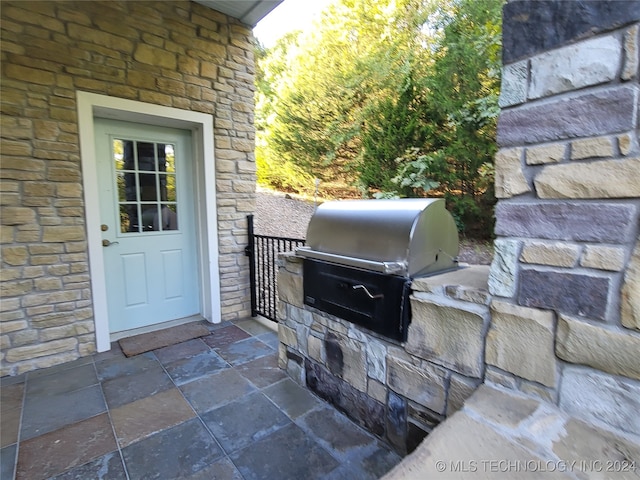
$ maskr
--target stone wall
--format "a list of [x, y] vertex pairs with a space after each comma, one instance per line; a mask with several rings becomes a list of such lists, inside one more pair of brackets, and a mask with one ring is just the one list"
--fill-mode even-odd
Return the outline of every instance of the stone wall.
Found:
[[254, 64], [250, 28], [220, 13], [189, 1], [55, 1], [2, 1], [2, 29], [1, 47], [2, 169], [1, 199], [2, 297], [1, 375], [14, 374], [71, 360], [95, 351], [93, 308], [89, 274], [79, 148], [76, 96], [78, 90], [211, 114], [214, 118], [222, 314], [227, 319], [249, 316], [248, 263], [242, 252], [247, 240], [245, 215], [254, 210], [255, 179], [253, 110]]
[[638, 240], [640, 207], [640, 150], [638, 140], [640, 2], [543, 2], [528, 0], [508, 3], [504, 8], [502, 110], [498, 126], [499, 151], [496, 156], [496, 228], [495, 257], [488, 284], [493, 297], [492, 322], [487, 341], [487, 381], [542, 396], [574, 414], [601, 421], [625, 431], [640, 434], [640, 294], [640, 244]]
[[291, 377], [340, 409], [365, 428], [389, 443], [400, 453], [411, 452], [429, 432], [446, 417], [457, 411], [483, 380], [485, 373], [485, 346], [490, 316], [487, 287], [488, 267], [470, 267], [454, 272], [415, 280], [412, 285], [411, 306], [413, 319], [409, 329], [407, 342], [402, 344], [372, 333], [366, 329], [303, 304], [302, 273], [302, 259], [290, 254], [280, 256], [278, 283], [280, 303], [278, 308], [280, 345], [279, 358], [280, 366], [288, 371]]

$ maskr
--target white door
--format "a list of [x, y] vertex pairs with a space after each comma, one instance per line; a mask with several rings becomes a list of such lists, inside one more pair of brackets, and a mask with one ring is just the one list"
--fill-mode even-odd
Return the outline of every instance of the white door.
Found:
[[194, 209], [194, 168], [191, 147], [191, 133], [187, 131], [96, 118], [96, 152], [98, 164], [100, 215], [106, 281], [109, 324], [111, 334], [190, 316], [200, 312], [200, 293]]

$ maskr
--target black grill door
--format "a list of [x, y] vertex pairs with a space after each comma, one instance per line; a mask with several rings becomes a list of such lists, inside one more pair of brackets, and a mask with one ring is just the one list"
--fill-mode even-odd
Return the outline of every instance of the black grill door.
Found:
[[409, 311], [408, 302], [410, 281], [405, 278], [308, 259], [304, 259], [304, 269], [303, 284], [305, 304], [316, 308], [395, 340], [405, 341], [409, 322]]

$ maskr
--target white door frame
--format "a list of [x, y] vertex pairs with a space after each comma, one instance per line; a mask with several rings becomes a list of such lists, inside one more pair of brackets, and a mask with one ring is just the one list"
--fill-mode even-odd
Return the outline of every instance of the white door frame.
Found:
[[195, 163], [194, 173], [197, 181], [195, 194], [196, 206], [195, 214], [200, 266], [200, 295], [201, 315], [210, 322], [217, 323], [221, 322], [220, 303], [220, 284], [218, 262], [218, 244], [213, 119], [211, 115], [86, 92], [77, 91], [78, 120], [89, 259], [97, 352], [110, 350], [110, 337], [107, 304], [107, 287], [105, 279], [103, 249], [101, 241], [97, 165], [94, 136], [94, 118], [98, 117], [187, 130], [192, 131], [193, 152]]

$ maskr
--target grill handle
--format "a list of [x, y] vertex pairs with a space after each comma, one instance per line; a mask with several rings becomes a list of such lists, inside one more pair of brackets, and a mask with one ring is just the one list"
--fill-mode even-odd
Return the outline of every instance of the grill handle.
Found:
[[371, 299], [379, 299], [384, 298], [384, 294], [382, 294], [372, 295], [368, 289], [364, 285], [360, 284], [358, 285], [353, 285], [352, 288], [354, 290], [362, 289], [367, 296]]

